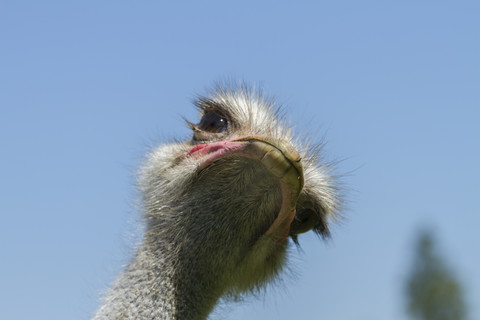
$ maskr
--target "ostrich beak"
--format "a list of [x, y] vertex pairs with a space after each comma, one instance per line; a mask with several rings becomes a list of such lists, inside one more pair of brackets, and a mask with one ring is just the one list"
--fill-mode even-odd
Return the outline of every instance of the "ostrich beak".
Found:
[[284, 141], [252, 136], [234, 140], [220, 141], [204, 144], [196, 145], [187, 152], [187, 156], [199, 157], [203, 158], [200, 164], [200, 169], [204, 168], [213, 162], [225, 157], [233, 154], [252, 159], [261, 162], [270, 173], [274, 175], [278, 179], [282, 194], [282, 202], [276, 218], [265, 234], [267, 237], [271, 237], [278, 240], [278, 242], [283, 242], [288, 236], [290, 232], [290, 226], [295, 216], [295, 210], [297, 201], [304, 185], [303, 169], [300, 155], [297, 152], [290, 144]]
[[266, 236], [272, 236], [282, 243], [288, 236], [290, 231], [290, 227], [296, 213], [295, 209], [297, 201], [304, 185], [303, 168], [300, 155], [290, 144], [285, 141], [255, 137], [248, 137], [234, 141], [247, 141], [255, 147], [251, 148], [253, 152], [257, 153], [262, 164], [275, 176], [279, 179], [282, 195], [282, 201], [281, 208], [274, 222], [266, 232]]

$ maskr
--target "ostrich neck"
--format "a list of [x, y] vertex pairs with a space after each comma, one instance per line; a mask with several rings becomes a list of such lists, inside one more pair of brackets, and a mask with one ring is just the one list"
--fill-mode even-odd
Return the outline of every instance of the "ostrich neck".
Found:
[[262, 237], [275, 220], [275, 213], [280, 211], [282, 200], [282, 191], [277, 178], [268, 171], [257, 160], [242, 160], [233, 161], [220, 159], [215, 164], [193, 178], [193, 182], [174, 180], [183, 175], [176, 175], [170, 184], [187, 187], [170, 188], [152, 183], [144, 191], [146, 233], [134, 258], [112, 288], [95, 319], [130, 319], [199, 320], [207, 318], [219, 298], [225, 293], [235, 294], [246, 291], [264, 283], [277, 274], [284, 262], [286, 244], [281, 244], [273, 237]]
[[188, 319], [195, 320], [206, 319], [221, 294], [209, 285], [209, 279], [201, 275], [194, 265], [188, 265], [194, 260], [187, 261], [172, 258], [172, 252], [168, 252], [168, 248], [162, 248], [152, 245], [151, 241], [143, 241], [142, 245], [126, 269], [114, 285], [106, 299], [104, 304], [93, 319], [154, 319], [173, 320]]

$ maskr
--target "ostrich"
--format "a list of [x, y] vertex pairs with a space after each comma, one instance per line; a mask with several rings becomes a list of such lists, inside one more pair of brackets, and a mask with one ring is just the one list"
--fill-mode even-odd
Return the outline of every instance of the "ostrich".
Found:
[[261, 92], [244, 88], [216, 87], [208, 97], [200, 97], [195, 103], [202, 115], [197, 125], [186, 121], [193, 132], [191, 140], [161, 146], [150, 152], [140, 170], [138, 184], [142, 197], [142, 215], [145, 226], [143, 238], [132, 260], [111, 288], [94, 319], [206, 319], [220, 297], [227, 295], [234, 296], [260, 288], [279, 273], [285, 263], [289, 238], [298, 245], [298, 234], [312, 230], [324, 237], [329, 237], [328, 221], [337, 213], [338, 200], [334, 181], [328, 173], [328, 167], [319, 161], [319, 148], [310, 148], [294, 139], [292, 132], [272, 100], [266, 98]]

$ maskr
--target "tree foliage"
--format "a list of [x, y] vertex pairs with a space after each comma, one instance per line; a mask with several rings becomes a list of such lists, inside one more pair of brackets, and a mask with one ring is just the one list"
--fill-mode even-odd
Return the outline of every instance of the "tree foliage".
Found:
[[434, 238], [430, 232], [425, 231], [420, 234], [416, 250], [416, 254], [412, 271], [407, 286], [408, 311], [414, 319], [429, 320], [461, 320], [466, 318], [466, 309], [463, 296], [463, 291], [453, 272], [448, 267], [436, 251], [434, 243]]

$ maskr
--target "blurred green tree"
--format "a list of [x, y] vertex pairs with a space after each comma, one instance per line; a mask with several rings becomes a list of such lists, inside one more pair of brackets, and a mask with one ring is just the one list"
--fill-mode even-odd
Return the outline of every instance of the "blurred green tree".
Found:
[[407, 290], [408, 312], [414, 319], [429, 320], [461, 320], [466, 319], [466, 307], [463, 290], [454, 273], [449, 269], [436, 250], [432, 233], [428, 231], [424, 231], [420, 233], [417, 245], [414, 263], [407, 285]]

